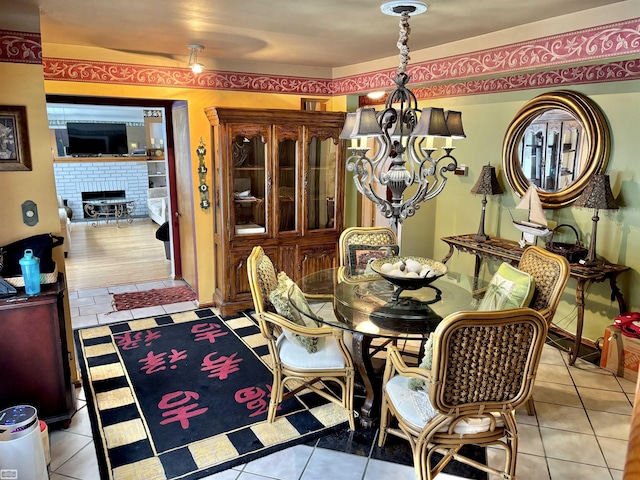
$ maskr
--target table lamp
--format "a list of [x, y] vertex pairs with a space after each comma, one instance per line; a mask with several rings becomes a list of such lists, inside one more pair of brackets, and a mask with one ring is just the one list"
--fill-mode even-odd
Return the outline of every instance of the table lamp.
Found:
[[589, 266], [596, 266], [604, 263], [596, 259], [596, 245], [597, 223], [599, 220], [598, 209], [618, 209], [617, 203], [612, 193], [609, 179], [609, 175], [597, 174], [592, 177], [579, 198], [575, 201], [575, 206], [594, 209], [592, 232], [591, 240], [587, 256], [583, 264]]
[[489, 164], [483, 167], [477, 182], [472, 189], [470, 193], [483, 195], [482, 206], [479, 229], [477, 234], [473, 236], [473, 239], [479, 242], [487, 242], [490, 238], [487, 234], [486, 236], [484, 229], [485, 215], [487, 200], [487, 195], [496, 195], [504, 193], [496, 177], [495, 167], [494, 167]]

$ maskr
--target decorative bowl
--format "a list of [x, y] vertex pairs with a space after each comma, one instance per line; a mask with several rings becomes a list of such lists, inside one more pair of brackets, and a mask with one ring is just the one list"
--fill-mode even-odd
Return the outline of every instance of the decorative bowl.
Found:
[[[396, 301], [401, 290], [416, 290], [427, 286], [448, 272], [448, 268], [445, 264], [429, 258], [408, 256], [399, 256], [397, 257], [386, 257], [375, 260], [370, 265], [371, 269], [386, 280], [400, 288], [394, 295]], [[407, 268], [407, 264], [411, 265], [411, 262], [416, 262], [423, 267], [427, 267], [431, 273], [427, 274], [428, 276], [409, 277], [390, 274], [388, 265], [392, 266], [401, 263]]]

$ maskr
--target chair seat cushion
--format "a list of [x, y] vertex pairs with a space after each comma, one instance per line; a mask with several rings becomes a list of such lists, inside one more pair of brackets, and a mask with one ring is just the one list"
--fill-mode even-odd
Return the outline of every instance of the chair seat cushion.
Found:
[[509, 309], [529, 306], [534, 293], [534, 280], [531, 275], [516, 268], [504, 261], [500, 266], [492, 278], [478, 310], [485, 311]]
[[[422, 429], [426, 424], [438, 414], [438, 413], [432, 405], [428, 395], [429, 385], [425, 385], [424, 389], [416, 390], [411, 389], [408, 384], [410, 377], [405, 377], [397, 374], [386, 383], [385, 391], [388, 399], [394, 406], [400, 416], [407, 422], [411, 424], [418, 429]], [[454, 433], [462, 435], [473, 434], [483, 432], [489, 430], [490, 426], [490, 419], [483, 417], [478, 417], [458, 422], [454, 429]], [[497, 426], [504, 426], [500, 416], [496, 415], [497, 420], [496, 422]], [[439, 431], [446, 431], [446, 426]]]
[[345, 361], [341, 350], [340, 350], [334, 337], [329, 337], [323, 338], [322, 347], [311, 353], [305, 348], [295, 341], [291, 341], [289, 337], [282, 333], [277, 341], [277, 347], [279, 351], [280, 360], [287, 366], [302, 370], [320, 370], [345, 368]]

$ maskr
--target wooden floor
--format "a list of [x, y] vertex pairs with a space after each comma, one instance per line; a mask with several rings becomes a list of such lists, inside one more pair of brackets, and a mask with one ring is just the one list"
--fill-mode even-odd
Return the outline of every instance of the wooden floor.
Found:
[[136, 219], [132, 224], [122, 223], [119, 229], [112, 221], [108, 225], [101, 221], [99, 227], [93, 227], [90, 223], [78, 222], [71, 225], [70, 251], [65, 261], [68, 287], [69, 291], [138, 283], [160, 280], [170, 280], [172, 274], [171, 261], [166, 259], [165, 254], [164, 243], [156, 239], [154, 235], [159, 226], [149, 219]]

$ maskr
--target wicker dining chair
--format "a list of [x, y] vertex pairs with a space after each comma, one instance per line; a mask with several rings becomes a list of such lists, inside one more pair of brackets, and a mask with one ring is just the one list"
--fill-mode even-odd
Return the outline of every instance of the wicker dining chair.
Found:
[[[408, 440], [412, 449], [415, 472], [418, 480], [433, 479], [452, 459], [505, 479], [511, 479], [515, 475], [518, 444], [518, 430], [514, 410], [528, 400], [531, 394], [547, 331], [547, 323], [543, 316], [528, 307], [508, 310], [490, 311], [469, 311], [454, 313], [443, 320], [433, 334], [433, 364], [430, 371], [415, 367], [407, 367], [396, 347], [389, 346], [383, 382], [383, 392], [380, 430], [378, 443], [381, 448], [389, 434]], [[460, 453], [462, 447], [468, 444], [499, 447], [505, 450], [505, 461], [503, 470], [482, 464]], [[409, 378], [417, 378], [426, 381], [424, 389], [411, 390]], [[432, 456], [436, 452], [444, 456], [439, 461]]]
[[[278, 281], [273, 263], [260, 246], [255, 246], [247, 260], [248, 280], [261, 333], [267, 341], [271, 359], [271, 367], [273, 374], [273, 383], [267, 420], [271, 424], [275, 419], [278, 405], [287, 398], [304, 390], [309, 389], [329, 401], [336, 403], [346, 410], [351, 430], [355, 430], [353, 405], [354, 383], [354, 370], [353, 361], [342, 338], [343, 331], [326, 326], [314, 327], [301, 326], [276, 313], [269, 299], [269, 294], [278, 286]], [[290, 340], [284, 332], [305, 337], [323, 338], [314, 354]], [[337, 397], [333, 392], [327, 389], [324, 382], [332, 382], [340, 386], [341, 396]]]
[[[570, 266], [566, 258], [537, 246], [529, 246], [524, 251], [517, 266], [518, 270], [528, 273], [533, 277], [535, 285], [534, 292], [529, 307], [541, 313], [550, 327], [559, 303], [570, 276]], [[530, 398], [526, 405], [527, 413], [534, 416], [534, 398]]]
[[340, 281], [356, 276], [356, 262], [358, 253], [370, 251], [375, 253], [386, 252], [380, 248], [387, 247], [393, 248], [396, 255], [399, 249], [397, 235], [390, 227], [378, 226], [376, 227], [351, 227], [344, 230], [339, 237], [339, 256], [340, 254], [338, 277]]

